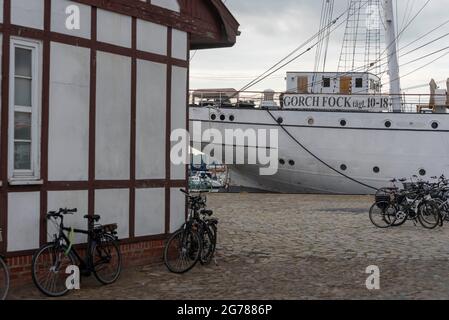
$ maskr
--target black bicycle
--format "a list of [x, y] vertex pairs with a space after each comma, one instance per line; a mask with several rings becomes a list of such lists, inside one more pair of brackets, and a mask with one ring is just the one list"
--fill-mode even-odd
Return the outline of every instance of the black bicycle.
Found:
[[[117, 281], [120, 275], [122, 266], [122, 259], [117, 234], [117, 224], [103, 225], [98, 224], [100, 217], [99, 215], [87, 215], [84, 217], [88, 222], [88, 231], [64, 227], [64, 216], [76, 213], [78, 209], [61, 209], [57, 212], [49, 212], [46, 218], [55, 222], [59, 230], [59, 234], [54, 234], [54, 240], [40, 248], [33, 257], [32, 266], [32, 277], [35, 284], [39, 290], [47, 296], [58, 297], [65, 295], [69, 290], [66, 285], [67, 275], [66, 271], [69, 266], [78, 266], [80, 270], [81, 275], [89, 277], [92, 273], [99, 282], [105, 285], [111, 284]], [[88, 236], [87, 250], [84, 259], [73, 246], [73, 238], [74, 234], [83, 234]]]
[[380, 228], [397, 227], [403, 225], [406, 221], [410, 220], [417, 224], [418, 221], [425, 229], [435, 229], [440, 223], [440, 210], [432, 195], [437, 187], [437, 185], [422, 181], [406, 183], [406, 179], [398, 180], [404, 185], [403, 190], [393, 186], [397, 181], [392, 179], [393, 187], [380, 189], [376, 194], [376, 203], [371, 207], [369, 215], [371, 222], [376, 226]]
[[177, 231], [173, 234], [166, 244], [164, 252], [164, 261], [167, 267], [171, 272], [181, 274], [189, 271], [199, 262], [204, 265], [209, 264], [213, 259], [215, 255], [218, 233], [218, 220], [212, 217], [213, 211], [206, 209], [206, 198], [201, 195], [197, 196], [193, 196], [183, 190], [180, 190], [188, 197], [189, 217], [186, 223]]
[[[7, 267], [4, 257], [0, 256], [0, 300], [5, 300], [7, 296], [9, 289], [9, 285], [10, 279], [8, 265]], [[0, 242], [2, 242], [2, 231], [0, 228]]]

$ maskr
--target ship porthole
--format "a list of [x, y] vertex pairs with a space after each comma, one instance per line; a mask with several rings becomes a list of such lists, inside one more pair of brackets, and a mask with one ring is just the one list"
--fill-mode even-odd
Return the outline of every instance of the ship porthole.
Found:
[[438, 122], [432, 122], [431, 127], [434, 129], [438, 129], [439, 125]]
[[283, 118], [281, 117], [280, 116], [277, 120], [278, 123], [281, 124], [283, 123]]
[[226, 119], [225, 115], [221, 115], [220, 118], [221, 121], [224, 121]]
[[380, 168], [376, 166], [376, 167], [373, 168], [373, 172], [375, 173], [379, 173], [380, 172]]
[[347, 121], [343, 119], [340, 121], [340, 125], [343, 127], [345, 127], [347, 125]]
[[295, 165], [295, 161], [291, 160], [290, 159], [289, 164], [290, 166], [294, 166]]
[[281, 165], [285, 165], [285, 160], [284, 159], [280, 159], [279, 162]]
[[213, 114], [210, 116], [211, 120], [216, 120], [216, 116], [217, 115]]
[[229, 118], [230, 121], [234, 121], [235, 119], [234, 115], [231, 115]]
[[419, 172], [420, 176], [425, 176], [426, 174], [426, 170], [424, 169], [420, 169]]
[[392, 125], [391, 121], [385, 121], [385, 126], [386, 128], [390, 128]]
[[347, 166], [344, 164], [343, 163], [340, 167], [340, 168], [342, 171], [346, 171], [347, 170]]
[[312, 118], [308, 118], [307, 122], [309, 125], [313, 125], [314, 123], [314, 119]]

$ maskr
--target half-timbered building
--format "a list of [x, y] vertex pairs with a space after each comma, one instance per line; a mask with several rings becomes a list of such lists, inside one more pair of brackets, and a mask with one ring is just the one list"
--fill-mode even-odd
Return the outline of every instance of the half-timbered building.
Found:
[[[85, 228], [84, 214], [101, 214], [103, 223], [117, 223], [127, 262], [142, 263], [160, 255], [163, 240], [185, 221], [186, 203], [179, 189], [187, 186], [186, 165], [176, 166], [170, 162], [170, 133], [175, 129], [188, 127], [188, 98], [189, 50], [233, 46], [238, 34], [238, 23], [220, 0], [0, 0], [1, 85], [0, 160], [0, 225], [2, 232], [0, 251], [7, 254], [14, 275], [20, 277], [20, 272], [29, 273], [30, 255], [52, 235], [52, 226], [44, 219], [47, 212], [62, 207], [77, 207], [80, 213], [66, 219], [69, 226]], [[76, 238], [78, 244], [86, 239]]]

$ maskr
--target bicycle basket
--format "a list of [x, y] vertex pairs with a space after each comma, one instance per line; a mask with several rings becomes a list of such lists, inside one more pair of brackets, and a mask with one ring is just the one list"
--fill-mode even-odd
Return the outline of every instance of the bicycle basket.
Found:
[[375, 201], [376, 203], [381, 202], [390, 202], [391, 198], [391, 192], [388, 192], [390, 191], [386, 189], [382, 189], [378, 191], [377, 190], [375, 197]]
[[96, 230], [103, 233], [113, 234], [113, 235], [117, 234], [118, 225], [116, 224], [107, 224], [109, 225], [105, 225], [99, 226], [96, 228]]

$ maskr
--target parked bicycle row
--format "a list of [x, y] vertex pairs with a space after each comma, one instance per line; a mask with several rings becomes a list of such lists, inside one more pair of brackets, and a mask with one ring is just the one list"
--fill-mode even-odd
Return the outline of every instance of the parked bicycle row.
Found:
[[[449, 180], [443, 175], [440, 177], [432, 177], [432, 181], [428, 181], [418, 180], [417, 175], [410, 179], [395, 179], [391, 180], [391, 186], [384, 188], [378, 190], [375, 196], [375, 202], [370, 209], [369, 216], [372, 223], [379, 228], [385, 228], [402, 226], [406, 221], [412, 221], [415, 225], [419, 224], [426, 229], [434, 229], [442, 225], [449, 220]], [[400, 188], [397, 184], [401, 184]]]
[[[118, 224], [103, 225], [99, 224], [101, 217], [97, 215], [87, 215], [83, 217], [87, 220], [88, 230], [81, 230], [65, 226], [64, 217], [77, 213], [77, 209], [69, 209], [65, 208], [47, 213], [46, 219], [54, 224], [56, 231], [51, 241], [37, 250], [32, 259], [32, 279], [37, 288], [44, 294], [51, 297], [60, 297], [68, 293], [71, 289], [67, 283], [68, 276], [67, 271], [71, 266], [77, 266], [82, 276], [94, 276], [101, 284], [106, 285], [112, 284], [119, 279], [122, 268], [122, 260], [119, 242], [117, 235]], [[217, 242], [217, 231], [218, 219], [212, 218], [213, 212], [206, 209], [206, 199], [205, 195], [194, 196], [181, 189], [188, 199], [189, 216], [186, 223], [177, 231], [173, 234], [166, 244], [164, 252], [164, 260], [167, 267], [173, 273], [184, 273], [192, 269], [199, 262], [203, 265], [209, 264], [214, 260]], [[0, 255], [0, 300], [4, 300], [8, 293], [10, 280], [9, 271], [4, 258]], [[82, 246], [80, 250], [78, 246], [74, 246], [74, 238], [75, 234], [87, 235], [87, 246]], [[0, 243], [2, 234], [0, 229]], [[81, 254], [81, 250], [86, 253]]]

